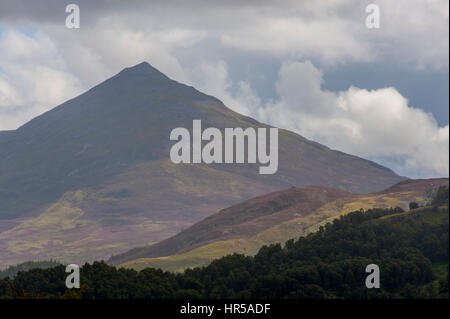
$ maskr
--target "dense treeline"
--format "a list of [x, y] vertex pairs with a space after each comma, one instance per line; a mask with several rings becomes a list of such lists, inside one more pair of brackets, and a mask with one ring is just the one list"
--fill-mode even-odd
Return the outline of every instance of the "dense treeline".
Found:
[[30, 261], [24, 262], [14, 266], [9, 266], [9, 267], [5, 269], [0, 271], [0, 279], [4, 278], [9, 277], [13, 278], [19, 271], [26, 271], [31, 269], [38, 268], [44, 269], [57, 266], [61, 264], [61, 263], [54, 260], [44, 260], [42, 261]]
[[[149, 268], [139, 272], [129, 269], [117, 269], [102, 262], [84, 265], [81, 269], [81, 289], [67, 290], [64, 283], [66, 275], [64, 265], [48, 269], [36, 269], [18, 273], [14, 279], [0, 280], [0, 297], [11, 298], [41, 297], [46, 298], [123, 298], [448, 298], [449, 223], [448, 206], [448, 188], [440, 188], [430, 207], [421, 207], [405, 213], [401, 208], [358, 211], [345, 215], [322, 227], [316, 233], [294, 240], [289, 240], [283, 247], [279, 244], [262, 247], [256, 256], [252, 257], [236, 254], [213, 261], [209, 266], [186, 270], [182, 275]], [[368, 289], [365, 284], [366, 274], [365, 269], [368, 264], [379, 265], [381, 287], [377, 289]]]

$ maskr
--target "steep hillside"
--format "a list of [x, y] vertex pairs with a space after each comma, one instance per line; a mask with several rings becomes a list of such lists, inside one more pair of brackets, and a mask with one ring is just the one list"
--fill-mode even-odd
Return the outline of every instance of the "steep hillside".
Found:
[[162, 268], [168, 270], [179, 271], [186, 268], [208, 264], [212, 260], [231, 253], [242, 253], [251, 255], [257, 252], [262, 245], [283, 242], [291, 238], [302, 236], [317, 230], [323, 225], [347, 213], [361, 209], [400, 207], [407, 209], [410, 202], [415, 201], [422, 204], [427, 203], [441, 185], [448, 185], [448, 178], [441, 179], [411, 180], [399, 183], [388, 189], [377, 193], [361, 194], [353, 194], [322, 187], [314, 186], [290, 189], [273, 193], [250, 200], [223, 210], [190, 227], [173, 237], [151, 246], [137, 248], [125, 253], [110, 258], [109, 262], [123, 266], [139, 269], [150, 267]]
[[[100, 185], [144, 162], [169, 159], [169, 147], [173, 144], [169, 139], [170, 131], [176, 127], [191, 128], [193, 119], [200, 119], [205, 127], [213, 126], [218, 128], [264, 126], [254, 120], [238, 114], [225, 107], [219, 100], [170, 79], [145, 62], [134, 67], [126, 69], [83, 94], [34, 119], [18, 129], [0, 135], [0, 218], [14, 218], [28, 214], [41, 206], [57, 200], [64, 192]], [[280, 168], [276, 176], [259, 176], [255, 165], [231, 167], [224, 165], [213, 167], [221, 172], [230, 172], [270, 185], [274, 189], [292, 185], [319, 184], [359, 192], [379, 190], [400, 180], [393, 172], [372, 162], [331, 150], [290, 132], [282, 131], [280, 138]], [[186, 170], [186, 165], [177, 169]]]
[[309, 215], [313, 211], [327, 203], [338, 199], [354, 195], [347, 192], [320, 186], [307, 186], [300, 188], [291, 188], [287, 190], [275, 192], [248, 200], [242, 203], [226, 208], [215, 214], [197, 223], [173, 237], [148, 247], [136, 248], [124, 254], [113, 257], [110, 261], [116, 263], [121, 263], [128, 260], [146, 257], [155, 257], [166, 256], [187, 251], [214, 242], [243, 236], [251, 237], [272, 226], [297, 217]]
[[32, 120], [16, 130], [0, 133], [0, 267], [35, 258], [56, 258], [74, 262], [103, 258], [136, 246], [149, 244], [171, 236], [220, 209], [259, 195], [293, 186], [320, 185], [358, 193], [378, 191], [404, 179], [388, 169], [370, 161], [336, 151], [285, 130], [279, 131], [279, 169], [275, 175], [260, 175], [258, 171], [259, 164], [214, 165], [192, 164], [172, 164], [169, 158], [169, 149], [175, 143], [169, 140], [171, 129], [178, 127], [192, 128], [193, 119], [201, 119], [203, 127], [242, 127], [268, 127], [263, 124], [232, 111], [215, 98], [172, 80], [145, 62], [125, 70], [77, 97]]

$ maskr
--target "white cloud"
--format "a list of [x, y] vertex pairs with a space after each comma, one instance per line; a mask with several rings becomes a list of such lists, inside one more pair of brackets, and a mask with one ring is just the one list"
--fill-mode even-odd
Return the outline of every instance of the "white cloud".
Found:
[[0, 76], [0, 130], [14, 129], [25, 122], [63, 102], [70, 97], [81, 93], [81, 84], [66, 68], [58, 53], [55, 43], [47, 36], [40, 32], [32, 37], [13, 30], [7, 30], [0, 36], [0, 59], [1, 63]]
[[[384, 61], [399, 64], [407, 68], [420, 69], [428, 68], [445, 71], [448, 67], [449, 43], [449, 0], [384, 0], [364, 1], [342, 0], [340, 1], [309, 1], [279, 2], [261, 7], [253, 11], [243, 10], [232, 20], [233, 24], [218, 31], [223, 45], [232, 47], [239, 50], [247, 50], [256, 53], [272, 55], [284, 59], [306, 59], [326, 64]], [[365, 25], [366, 13], [365, 8], [368, 3], [379, 4], [381, 23], [380, 29], [368, 29]]]
[[220, 99], [230, 108], [240, 113], [251, 116], [261, 121], [294, 131], [310, 139], [321, 142], [329, 147], [376, 161], [393, 169], [400, 174], [411, 177], [449, 176], [449, 125], [440, 128], [432, 115], [409, 105], [408, 100], [392, 87], [369, 90], [353, 87], [338, 93], [322, 90], [323, 73], [310, 62], [285, 62], [280, 69], [278, 79], [275, 85], [279, 98], [263, 105], [247, 82], [239, 82], [237, 90], [232, 90], [233, 84], [228, 75], [227, 66], [224, 61], [202, 63], [199, 68], [192, 70], [190, 74], [195, 74], [193, 81], [199, 89]]
[[0, 112], [8, 110], [12, 110], [16, 107], [22, 104], [21, 97], [19, 93], [4, 77], [0, 75]]
[[379, 4], [381, 11], [381, 28], [376, 32], [367, 31], [363, 36], [369, 41], [373, 41], [374, 50], [377, 50], [380, 58], [391, 58], [395, 61], [409, 67], [420, 69], [430, 68], [444, 71], [449, 69], [449, 0], [399, 0], [395, 1], [387, 0], [379, 0], [374, 2]]
[[249, 83], [245, 81], [240, 81], [237, 86], [237, 90], [232, 90], [232, 83], [229, 78], [227, 64], [221, 60], [216, 62], [203, 62], [195, 68], [191, 69], [189, 73], [190, 81], [196, 88], [205, 93], [219, 98], [226, 106], [239, 113], [246, 115], [251, 115], [259, 107], [260, 103], [259, 99], [252, 90]]
[[86, 83], [91, 86], [118, 72], [124, 68], [137, 64], [143, 61], [147, 61], [170, 77], [183, 82], [188, 81], [180, 63], [173, 53], [174, 50], [182, 50], [186, 47], [193, 46], [207, 35], [203, 30], [186, 29], [182, 30], [176, 27], [165, 29], [153, 28], [151, 24], [142, 26], [142, 30], [136, 24], [140, 26], [141, 20], [131, 21], [114, 15], [103, 17], [87, 30], [82, 29], [78, 32], [52, 25], [44, 27], [45, 32], [56, 38], [60, 46], [60, 54], [76, 75]]
[[432, 115], [409, 105], [407, 100], [393, 86], [370, 91], [354, 87], [338, 93], [329, 92], [320, 88], [323, 74], [309, 62], [290, 62], [284, 64], [280, 70], [277, 88], [280, 99], [258, 110], [257, 117], [266, 122], [295, 131], [304, 136], [345, 152], [376, 160], [394, 169], [399, 173], [414, 177], [437, 176], [449, 176], [449, 126], [439, 127]]
[[193, 45], [206, 35], [203, 31], [174, 29], [168, 30], [150, 30], [142, 31], [111, 21], [111, 16], [99, 20], [94, 32], [77, 33], [72, 30], [51, 25], [45, 26], [35, 34], [24, 34], [11, 27], [0, 34], [0, 130], [14, 129], [36, 116], [79, 94], [125, 68], [143, 61], [148, 61], [168, 76], [183, 82], [190, 82], [177, 58], [172, 55], [171, 50]]
[[258, 20], [251, 24], [242, 26], [242, 28], [225, 31], [221, 38], [223, 44], [241, 50], [257, 51], [274, 55], [283, 58], [314, 58], [326, 63], [332, 63], [350, 61], [357, 62], [366, 62], [374, 60], [370, 44], [366, 41], [361, 41], [352, 31], [352, 23], [335, 17], [330, 17], [312, 21], [304, 19], [285, 17], [270, 17], [264, 20]]

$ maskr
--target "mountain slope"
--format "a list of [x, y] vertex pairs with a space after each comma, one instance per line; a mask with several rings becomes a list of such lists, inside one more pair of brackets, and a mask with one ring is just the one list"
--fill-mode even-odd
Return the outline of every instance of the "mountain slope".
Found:
[[[120, 173], [134, 164], [144, 161], [167, 159], [170, 145], [169, 136], [171, 130], [176, 127], [192, 127], [192, 119], [202, 119], [204, 127], [236, 127], [263, 126], [255, 121], [231, 111], [215, 98], [205, 95], [192, 88], [173, 81], [146, 63], [125, 70], [83, 94], [34, 119], [17, 130], [0, 137], [0, 216], [4, 218], [19, 217], [46, 203], [56, 200], [66, 191], [97, 185]], [[257, 174], [254, 167], [238, 167], [240, 173], [262, 182], [272, 184], [275, 189], [290, 185], [321, 184], [354, 191], [365, 192], [381, 189], [401, 179], [389, 170], [368, 161], [334, 151], [284, 130], [280, 137], [280, 169], [276, 176], [264, 177]], [[237, 171], [223, 165], [215, 169]]]
[[[261, 247], [254, 257], [234, 254], [216, 260], [206, 267], [192, 269], [180, 274], [149, 268], [137, 271], [110, 266], [102, 262], [87, 263], [81, 267], [81, 289], [71, 290], [65, 286], [65, 267], [61, 265], [47, 269], [34, 269], [18, 273], [14, 278], [0, 280], [0, 299], [46, 298], [121, 299], [314, 299], [448, 299], [449, 223], [448, 198], [448, 187], [441, 187], [434, 198], [429, 198], [432, 205], [406, 211], [401, 208], [358, 210], [340, 217], [314, 233], [302, 238], [289, 240], [284, 245], [276, 244]], [[367, 289], [367, 265], [376, 264], [381, 272], [380, 289]]]
[[35, 258], [63, 258], [75, 262], [107, 257], [111, 254], [164, 239], [220, 209], [253, 197], [292, 186], [319, 185], [360, 193], [380, 190], [404, 179], [388, 169], [370, 161], [336, 151], [285, 130], [279, 131], [279, 169], [275, 175], [260, 175], [256, 164], [223, 165], [177, 164], [170, 163], [169, 152], [172, 143], [169, 139], [171, 129], [178, 127], [191, 128], [193, 119], [201, 119], [203, 127], [243, 127], [269, 127], [250, 118], [231, 111], [218, 100], [170, 79], [145, 62], [123, 71], [79, 96], [41, 115], [14, 131], [0, 132], [0, 266]]
[[304, 235], [317, 230], [320, 226], [350, 212], [361, 209], [400, 207], [407, 209], [410, 202], [426, 203], [441, 185], [448, 185], [448, 178], [440, 179], [410, 180], [399, 183], [381, 192], [366, 194], [354, 194], [318, 186], [310, 186], [279, 191], [249, 200], [243, 203], [224, 209], [174, 236], [152, 246], [136, 248], [125, 253], [110, 258], [109, 263], [139, 269], [150, 267], [162, 268], [166, 270], [179, 271], [185, 268], [208, 264], [212, 260], [233, 253], [255, 254], [262, 245], [284, 242], [289, 239]]
[[166, 256], [187, 251], [220, 240], [225, 240], [243, 236], [250, 237], [272, 226], [296, 217], [306, 215], [328, 202], [353, 195], [347, 192], [319, 186], [308, 186], [300, 188], [291, 188], [287, 190], [279, 191], [251, 199], [242, 203], [224, 209], [213, 215], [208, 217], [176, 235], [161, 242], [148, 247], [136, 248], [124, 254], [111, 258], [110, 261], [114, 263], [120, 263], [137, 258]]

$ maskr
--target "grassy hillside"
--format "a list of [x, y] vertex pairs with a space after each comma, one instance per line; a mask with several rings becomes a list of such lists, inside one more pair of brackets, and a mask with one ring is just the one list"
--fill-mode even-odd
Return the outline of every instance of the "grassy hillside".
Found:
[[293, 188], [264, 195], [227, 208], [197, 223], [173, 237], [149, 247], [137, 248], [122, 255], [111, 258], [112, 262], [119, 263], [124, 260], [134, 259], [142, 257], [159, 257], [190, 250], [209, 243], [242, 236], [248, 237], [255, 235], [277, 223], [289, 220], [296, 216], [306, 215], [328, 202], [353, 195], [350, 193], [320, 186], [308, 186], [300, 188]]
[[[81, 269], [81, 290], [67, 290], [64, 284], [65, 277], [64, 266], [59, 266], [48, 269], [36, 269], [18, 273], [14, 279], [0, 280], [0, 298], [82, 298], [91, 299], [114, 298], [175, 298], [194, 299], [198, 298], [229, 299], [233, 298], [268, 299], [397, 299], [449, 298], [448, 278], [449, 238], [448, 187], [441, 187], [431, 205], [407, 211], [399, 208], [359, 210], [343, 215], [304, 237], [288, 240], [284, 245], [274, 244], [260, 248], [254, 257], [237, 254], [229, 255], [213, 261], [210, 265], [187, 270], [180, 274], [149, 268], [140, 271], [110, 266], [102, 262], [84, 265]], [[370, 264], [378, 265], [380, 272], [380, 288], [368, 289], [366, 285], [366, 267]]]
[[[111, 258], [110, 262], [122, 266], [137, 269], [152, 267], [173, 271], [181, 271], [189, 267], [205, 265], [217, 258], [234, 253], [240, 253], [248, 255], [254, 255], [262, 245], [284, 242], [288, 239], [306, 235], [317, 230], [322, 226], [347, 213], [361, 209], [400, 207], [407, 209], [410, 202], [426, 203], [429, 199], [426, 194], [428, 190], [436, 191], [440, 185], [448, 185], [448, 179], [432, 179], [428, 180], [412, 180], [398, 184], [388, 190], [364, 195], [343, 193], [335, 193], [336, 199], [329, 198], [329, 200], [315, 206], [305, 204], [305, 192], [308, 196], [328, 189], [317, 187], [313, 193], [309, 188], [292, 189], [274, 193], [231, 207], [212, 216], [169, 239], [157, 244], [147, 247], [136, 248], [124, 254]], [[245, 211], [258, 211], [265, 216], [268, 223], [264, 224], [260, 216], [253, 216]], [[176, 250], [169, 257], [163, 253]], [[309, 206], [310, 210], [304, 210], [304, 206]], [[203, 231], [208, 237], [204, 238]], [[258, 227], [252, 226], [256, 223]], [[228, 230], [227, 234], [222, 232]]]

